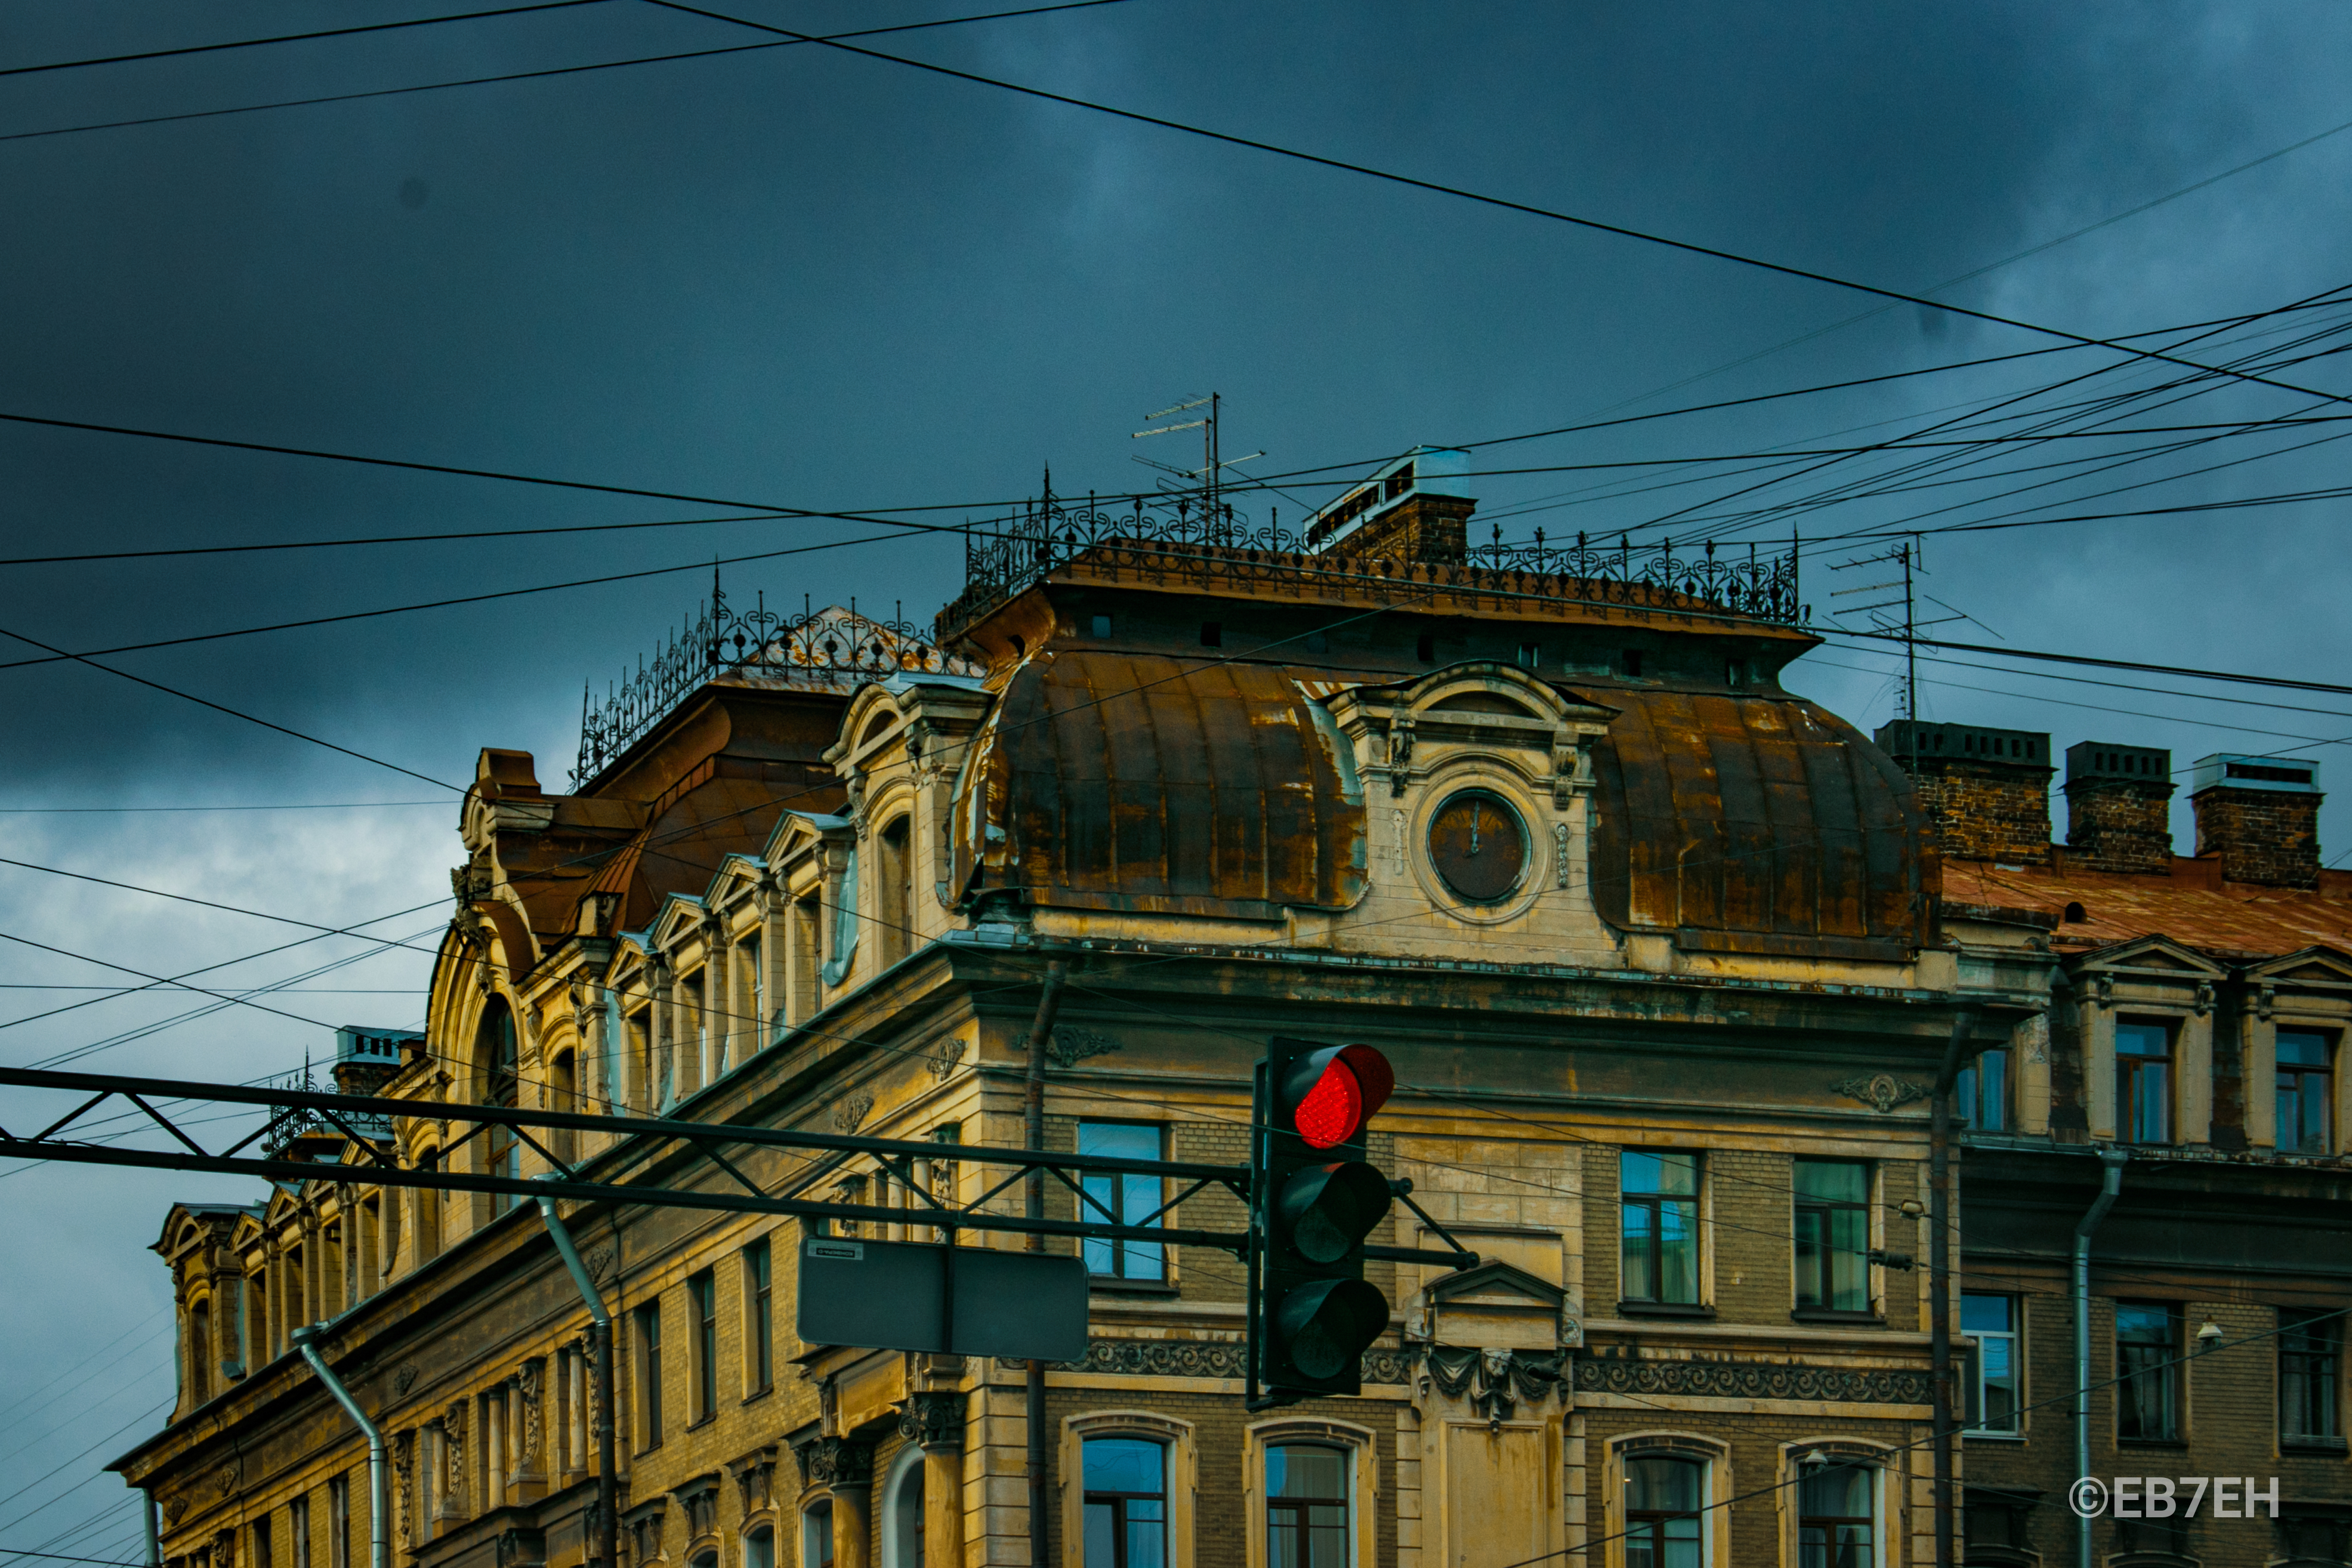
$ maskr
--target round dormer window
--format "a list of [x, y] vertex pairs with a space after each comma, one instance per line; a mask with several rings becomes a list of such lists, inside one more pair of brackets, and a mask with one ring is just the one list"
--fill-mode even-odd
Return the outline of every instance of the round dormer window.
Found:
[[1446, 889], [1467, 903], [1484, 905], [1503, 901], [1520, 887], [1529, 861], [1529, 836], [1517, 811], [1498, 795], [1479, 788], [1459, 792], [1444, 802], [1431, 820], [1428, 843], [1431, 862]]

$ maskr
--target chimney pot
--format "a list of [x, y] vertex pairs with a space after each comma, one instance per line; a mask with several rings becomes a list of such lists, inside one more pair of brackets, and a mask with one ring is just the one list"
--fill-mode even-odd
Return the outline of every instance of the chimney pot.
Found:
[[1879, 728], [1874, 738], [1911, 776], [1939, 849], [1947, 858], [2048, 865], [2053, 851], [2048, 785], [2053, 774], [2049, 733], [1897, 720]]
[[2198, 858], [2217, 857], [2224, 879], [2262, 885], [2308, 888], [2317, 886], [2320, 863], [2316, 817], [2324, 795], [2319, 785], [2319, 763], [2308, 760], [2213, 753], [2193, 766], [2191, 803], [2196, 816]]
[[2067, 749], [2065, 792], [2069, 806], [2068, 846], [2085, 865], [2101, 870], [2162, 874], [2169, 872], [2172, 851], [2168, 816], [2170, 796], [2174, 794], [2168, 751], [2092, 741]]

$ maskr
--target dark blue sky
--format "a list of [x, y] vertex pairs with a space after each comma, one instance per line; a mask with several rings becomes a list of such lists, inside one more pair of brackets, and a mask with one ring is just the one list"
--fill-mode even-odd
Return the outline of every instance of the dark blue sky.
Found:
[[[1184, 395], [1225, 395], [1228, 451], [1265, 449], [1262, 472], [2042, 347], [2050, 340], [1904, 306], [1779, 349], [1873, 307], [1865, 297], [809, 47], [0, 143], [0, 410], [832, 510], [972, 504], [1029, 494], [1050, 462], [1059, 488], [1130, 489], [1149, 480], [1127, 433]], [[1226, 6], [1151, 0], [879, 39], [876, 47], [1906, 291], [1926, 290], [2337, 125], [2352, 13], [2275, 0], [2261, 6]], [[72, 814], [26, 809], [406, 801], [444, 793], [79, 667], [0, 669], [12, 763], [0, 778], [10, 856], [339, 924], [432, 900], [459, 853], [448, 808]], [[444, 779], [464, 780], [481, 744], [527, 746], [560, 784], [584, 681], [599, 689], [693, 605], [708, 573], [125, 656], [121, 667]], [[2336, 502], [1927, 540], [1932, 591], [2021, 647], [2352, 680]], [[23, 426], [0, 427], [0, 530], [9, 556], [704, 516], [709, 510]], [[841, 538], [841, 525], [785, 521], [558, 538], [0, 569], [0, 627], [77, 651]], [[47, 1410], [0, 1418], [29, 1452], [0, 1458], [0, 1493], [89, 1444], [94, 1456], [0, 1507], [0, 1545], [36, 1546], [116, 1500], [110, 1479], [9, 1524], [128, 1442], [106, 1435], [163, 1396], [163, 1270], [144, 1251], [169, 1196], [228, 1188], [56, 1171], [0, 1175], [0, 1249], [43, 1258], [53, 1287], [21, 1296], [0, 1408], [93, 1353], [97, 1378]], [[1975, 279], [1946, 298], [2094, 336], [2269, 310], [2351, 282], [2352, 133], [2316, 143]], [[633, 1], [326, 42], [6, 79], [0, 134], [760, 41], [760, 35]], [[2172, 748], [2176, 763], [2352, 733], [2352, 700], [2225, 690], [2319, 713], [1929, 665], [1928, 716]], [[2118, 363], [2095, 351], [1493, 450], [1487, 467], [1592, 463], [1884, 439], [2006, 392]], [[2095, 477], [2054, 469], [1718, 525], [1811, 538], [1951, 507], [1923, 527], [2047, 501], [2055, 515], [2334, 484], [2330, 447], [2167, 478], [2326, 437], [2237, 437]], [[0, 930], [174, 973], [300, 933], [8, 869]], [[22, 65], [394, 17], [427, 8], [0, 2], [0, 64]], [[958, 589], [961, 561], [946, 541], [850, 548], [729, 572], [736, 592], [925, 616]], [[1758, 477], [1609, 471], [1479, 480], [1485, 511], [1538, 525], [1655, 534], [1655, 520]], [[241, 1078], [297, 1064], [323, 1033], [247, 1010], [180, 1025], [89, 1058], [92, 1065]], [[393, 953], [310, 981], [278, 1005], [325, 1022], [412, 1023], [423, 960]], [[6, 1031], [0, 1059], [25, 1062], [174, 1016], [180, 1003], [116, 1001]], [[1889, 660], [1826, 648], [1790, 678], [1865, 726], [1890, 716]], [[953, 15], [902, 6], [732, 0], [743, 16], [817, 32]], [[2123, 422], [2267, 416], [2307, 404], [2263, 389], [2225, 390]], [[13, 984], [96, 984], [96, 967], [16, 950]], [[1852, 463], [1760, 494], [1764, 503], [1895, 467]], [[2146, 369], [2119, 368], [2068, 395], [2145, 389]], [[2304, 386], [2345, 384], [2332, 360], [2281, 372]], [[9, 991], [6, 1017], [84, 994]], [[292, 957], [223, 973], [257, 984], [293, 973]], [[109, 1548], [129, 1514], [51, 1549]], [[400, 937], [438, 927], [433, 911], [380, 928]]]

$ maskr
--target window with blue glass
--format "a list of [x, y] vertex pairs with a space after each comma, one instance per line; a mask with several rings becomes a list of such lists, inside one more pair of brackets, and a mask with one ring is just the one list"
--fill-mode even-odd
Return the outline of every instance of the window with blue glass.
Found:
[[1864, 1312], [1871, 1309], [1868, 1256], [1870, 1168], [1860, 1162], [1800, 1160], [1793, 1166], [1796, 1302], [1800, 1309], [1825, 1311]]
[[1167, 1453], [1163, 1444], [1143, 1438], [1107, 1437], [1085, 1441], [1082, 1451], [1084, 1498], [1083, 1568], [1166, 1568], [1168, 1560], [1166, 1475]]
[[1986, 1131], [2005, 1131], [2011, 1127], [2010, 1100], [2010, 1052], [2005, 1048], [1993, 1048], [1980, 1053], [1959, 1070], [1955, 1081], [1954, 1102], [1959, 1126], [1965, 1129]]
[[1345, 1568], [1349, 1544], [1349, 1474], [1353, 1456], [1341, 1449], [1317, 1445], [1286, 1444], [1266, 1449], [1266, 1486], [1267, 1568]]
[[2115, 1028], [2116, 1071], [2116, 1124], [2118, 1140], [2126, 1143], [2162, 1144], [2171, 1141], [2173, 1091], [2171, 1030], [2161, 1023], [2118, 1022]]
[[1874, 1477], [1867, 1468], [1830, 1463], [1803, 1474], [1799, 1483], [1799, 1568], [1874, 1568], [1875, 1561]]
[[1675, 1457], [1647, 1457], [1630, 1459], [1626, 1462], [1624, 1504], [1625, 1568], [1702, 1568], [1703, 1466], [1697, 1461]]
[[1696, 1155], [1626, 1151], [1621, 1156], [1621, 1296], [1628, 1301], [1690, 1305], [1699, 1301], [1698, 1225], [1698, 1164]]
[[2332, 1082], [2330, 1040], [2325, 1034], [2281, 1028], [2275, 1036], [2275, 1145], [2281, 1152], [2324, 1154], [2330, 1152]]
[[1977, 1341], [1975, 1405], [1976, 1418], [1968, 1429], [1972, 1434], [2016, 1436], [2021, 1432], [2019, 1340], [2020, 1328], [2019, 1298], [2005, 1294], [1966, 1292], [1962, 1295], [1961, 1331]]
[[[1080, 1218], [1137, 1227], [1161, 1228], [1166, 1218], [1159, 1213], [1165, 1201], [1163, 1181], [1156, 1176], [1088, 1173], [1081, 1178], [1085, 1197]], [[1088, 1273], [1098, 1278], [1155, 1282], [1167, 1279], [1165, 1248], [1160, 1243], [1087, 1239], [1082, 1246]], [[1078, 1127], [1078, 1153], [1154, 1161], [1163, 1159], [1164, 1128], [1156, 1124], [1082, 1121]]]

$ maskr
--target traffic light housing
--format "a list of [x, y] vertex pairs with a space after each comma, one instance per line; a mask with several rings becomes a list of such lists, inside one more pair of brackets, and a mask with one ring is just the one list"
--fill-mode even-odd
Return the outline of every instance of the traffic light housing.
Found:
[[1388, 1329], [1389, 1303], [1363, 1277], [1363, 1244], [1391, 1207], [1389, 1178], [1365, 1160], [1367, 1123], [1393, 1090], [1393, 1074], [1384, 1056], [1370, 1047], [1276, 1038], [1257, 1070], [1252, 1145], [1252, 1373], [1260, 1405], [1285, 1403], [1310, 1394], [1353, 1394], [1360, 1392], [1360, 1356]]

